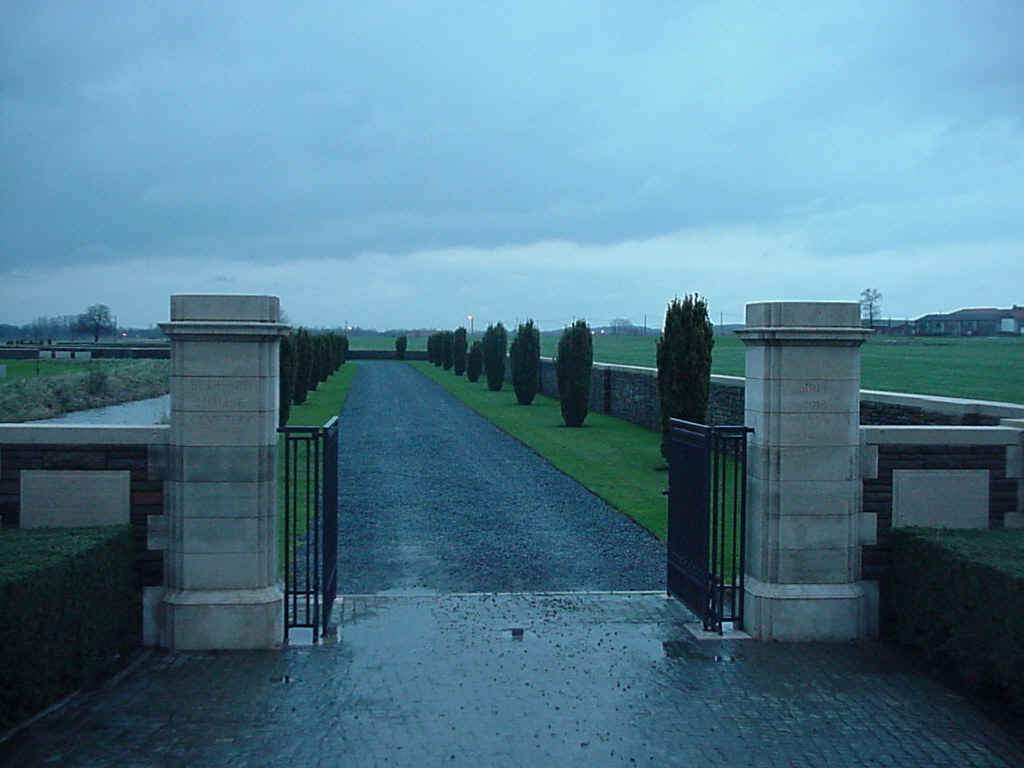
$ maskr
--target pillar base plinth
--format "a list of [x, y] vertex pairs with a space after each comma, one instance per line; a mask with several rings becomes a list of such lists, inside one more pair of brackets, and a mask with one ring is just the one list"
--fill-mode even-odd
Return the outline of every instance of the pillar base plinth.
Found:
[[844, 641], [868, 637], [871, 632], [869, 599], [860, 583], [832, 584], [784, 584], [760, 582], [748, 574], [745, 578], [744, 630], [756, 639], [791, 642], [812, 641]]
[[281, 647], [283, 636], [284, 596], [278, 585], [261, 589], [215, 590], [179, 590], [166, 592], [162, 604], [163, 612], [162, 645], [172, 650], [182, 651], [271, 649]]

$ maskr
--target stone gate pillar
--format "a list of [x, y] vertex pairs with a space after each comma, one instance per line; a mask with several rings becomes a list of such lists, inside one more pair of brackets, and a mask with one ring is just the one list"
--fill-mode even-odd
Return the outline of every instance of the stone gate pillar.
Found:
[[746, 329], [737, 332], [746, 346], [745, 424], [754, 428], [748, 447], [748, 500], [746, 554], [745, 630], [755, 638], [783, 640], [836, 640], [862, 637], [868, 632], [868, 608], [859, 582], [861, 572], [859, 425], [860, 349], [869, 332], [861, 327], [859, 304], [834, 302], [765, 302], [746, 305]]
[[168, 534], [165, 568], [161, 645], [178, 650], [244, 649], [280, 646], [283, 633], [283, 598], [277, 573], [276, 466], [279, 343], [288, 326], [281, 324], [278, 297], [246, 295], [172, 295], [170, 321], [159, 326], [172, 342], [170, 466], [168, 476]]

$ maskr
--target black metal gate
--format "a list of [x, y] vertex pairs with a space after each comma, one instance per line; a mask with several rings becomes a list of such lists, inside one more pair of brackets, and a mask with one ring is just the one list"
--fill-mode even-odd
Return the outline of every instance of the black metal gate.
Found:
[[283, 518], [281, 555], [285, 598], [284, 634], [287, 642], [289, 629], [303, 627], [312, 629], [314, 642], [327, 633], [337, 588], [338, 520], [338, 418], [334, 417], [322, 427], [302, 426], [279, 427], [278, 432], [283, 435], [283, 481], [279, 489], [283, 495], [280, 506]]
[[746, 497], [746, 436], [753, 429], [743, 426], [708, 426], [670, 418], [670, 435], [667, 568], [667, 591], [682, 600], [701, 619], [705, 630], [723, 633], [723, 622], [731, 622], [736, 630], [743, 627], [744, 556]]

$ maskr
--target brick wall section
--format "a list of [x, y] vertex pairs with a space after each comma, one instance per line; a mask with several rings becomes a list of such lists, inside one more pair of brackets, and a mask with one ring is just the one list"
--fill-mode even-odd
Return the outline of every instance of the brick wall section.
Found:
[[990, 470], [989, 497], [989, 528], [1002, 528], [1006, 513], [1015, 511], [1017, 503], [1017, 480], [1006, 478], [1006, 446], [881, 445], [879, 446], [877, 479], [864, 479], [863, 484], [863, 511], [877, 515], [877, 544], [863, 546], [862, 570], [863, 578], [877, 580], [883, 576], [891, 561], [891, 544], [893, 489], [893, 470], [949, 469]]
[[137, 555], [136, 564], [141, 586], [160, 586], [163, 580], [163, 553], [147, 549], [147, 515], [163, 515], [164, 505], [163, 483], [164, 469], [160, 454], [162, 449], [136, 445], [127, 446], [107, 445], [9, 445], [0, 447], [0, 515], [3, 527], [18, 527], [20, 520], [20, 470], [126, 470], [130, 472], [130, 521], [133, 528]]

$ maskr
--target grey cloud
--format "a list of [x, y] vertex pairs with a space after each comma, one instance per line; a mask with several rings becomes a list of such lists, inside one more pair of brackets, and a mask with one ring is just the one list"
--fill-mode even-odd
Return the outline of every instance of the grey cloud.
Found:
[[[1015, 37], [1024, 15], [1015, 3], [850, 3], [711, 6], [652, 2], [616, 9], [588, 3], [488, 5], [315, 3], [305, 5], [180, 3], [157, 9], [127, 0], [101, 3], [21, 3], [8, 10], [0, 37], [0, 194], [0, 264], [7, 267], [76, 262], [94, 248], [112, 258], [173, 251], [190, 242], [215, 243], [222, 255], [276, 261], [303, 255], [349, 257], [366, 250], [396, 252], [456, 246], [493, 246], [549, 239], [597, 243], [643, 238], [690, 227], [795, 226], [828, 253], [907, 243], [1022, 235], [1019, 188], [1022, 167], [1021, 92], [1016, 80], [1024, 65]], [[958, 221], [946, 215], [950, 200], [965, 197]], [[885, 211], [912, 211], [901, 223]]]

